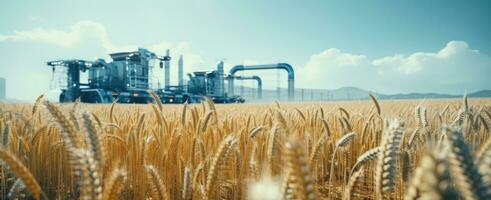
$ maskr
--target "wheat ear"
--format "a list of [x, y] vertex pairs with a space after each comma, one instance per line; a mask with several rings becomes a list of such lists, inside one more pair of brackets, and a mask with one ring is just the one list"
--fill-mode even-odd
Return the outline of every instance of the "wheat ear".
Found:
[[420, 164], [416, 170], [404, 197], [405, 200], [427, 199], [442, 200], [456, 200], [458, 196], [457, 195], [451, 186], [452, 185], [449, 174], [447, 164], [444, 159], [437, 157], [434, 153], [424, 155], [420, 162]]
[[321, 149], [324, 145], [326, 140], [326, 136], [322, 135], [321, 136], [314, 147], [313, 148], [312, 152], [310, 156], [310, 164], [313, 168], [315, 165], [315, 164], [317, 161], [318, 160]]
[[473, 200], [482, 199], [491, 199], [490, 188], [486, 186], [483, 180], [483, 176], [479, 172], [477, 167], [474, 163], [474, 157], [470, 150], [468, 145], [464, 141], [461, 128], [451, 127], [445, 126], [443, 129], [444, 133], [446, 136], [446, 140], [450, 146], [450, 154], [449, 159], [451, 164], [450, 171], [455, 183], [457, 188], [465, 199]]
[[203, 121], [201, 129], [202, 132], [205, 132], [208, 126], [209, 122], [210, 119], [214, 111], [209, 111], [204, 117], [202, 121]]
[[292, 178], [293, 173], [291, 169], [287, 169], [287, 170], [284, 177], [283, 176], [283, 181], [281, 186], [280, 195], [281, 195], [279, 199], [285, 200], [289, 200], [294, 199], [293, 194], [294, 187], [292, 184], [293, 176]]
[[277, 125], [275, 123], [272, 128], [269, 135], [268, 140], [268, 148], [267, 152], [269, 168], [272, 175], [276, 175], [278, 174], [280, 170], [280, 166], [278, 162], [276, 162], [282, 159], [279, 155], [281, 147], [280, 138], [281, 136], [278, 129]]
[[480, 173], [482, 173], [484, 181], [488, 187], [491, 187], [491, 137], [489, 137], [487, 141], [480, 149], [477, 155], [475, 164], [476, 163], [478, 165]]
[[295, 108], [296, 111], [302, 119], [304, 122], [306, 119], [306, 118], [304, 114], [301, 112], [303, 111], [301, 111], [297, 108]]
[[117, 100], [116, 100], [112, 102], [110, 109], [109, 115], [110, 123], [114, 123], [114, 110]]
[[183, 200], [188, 200], [192, 199], [192, 195], [193, 193], [192, 188], [193, 190], [192, 184], [193, 186], [192, 179], [193, 175], [192, 174], [192, 169], [188, 166], [187, 165], [184, 169], [183, 183], [183, 187], [182, 196]]
[[163, 110], [163, 106], [160, 98], [153, 90], [149, 90], [151, 91], [149, 92], [151, 96], [154, 101], [158, 106], [159, 111], [162, 112]]
[[127, 179], [127, 175], [126, 171], [119, 169], [115, 169], [111, 174], [108, 180], [105, 185], [104, 190], [103, 199], [106, 200], [117, 200], [118, 198], [117, 194], [118, 195], [122, 190]]
[[81, 178], [79, 184], [81, 188], [80, 191], [80, 199], [87, 200], [97, 200], [102, 199], [103, 195], [102, 186], [102, 181], [100, 173], [101, 169], [100, 170], [98, 164], [94, 157], [91, 151], [86, 150], [82, 149], [78, 149], [76, 152], [78, 164], [77, 168], [77, 172]]
[[92, 115], [86, 112], [85, 111], [82, 115], [83, 120], [85, 129], [86, 131], [87, 141], [89, 145], [89, 149], [91, 150], [95, 160], [98, 162], [98, 167], [102, 167], [104, 166], [105, 156], [105, 151], [103, 146], [102, 143], [99, 130], [95, 125], [95, 124], [91, 117]]
[[285, 145], [287, 156], [286, 154], [287, 159], [288, 167], [291, 173], [292, 184], [294, 184], [293, 196], [298, 199], [316, 199], [316, 192], [315, 194], [313, 179], [311, 175], [311, 169], [308, 157], [304, 150], [296, 138], [291, 138]]
[[259, 174], [258, 173], [258, 168], [256, 158], [257, 145], [255, 143], [253, 147], [253, 148], [250, 155], [251, 155], [249, 162], [249, 172], [250, 176], [252, 179], [256, 179], [257, 178]]
[[218, 184], [217, 179], [221, 178], [218, 173], [225, 167], [232, 156], [236, 144], [236, 140], [233, 136], [229, 136], [223, 140], [213, 158], [211, 165], [209, 169], [208, 175], [205, 187], [205, 199], [213, 199], [213, 195], [214, 191], [213, 190], [216, 184]]
[[145, 167], [147, 174], [148, 179], [150, 183], [151, 189], [151, 193], [152, 199], [158, 199], [165, 200], [169, 199], [168, 196], [166, 188], [162, 179], [155, 168], [154, 167], [150, 165], [146, 165]]
[[[340, 138], [336, 143], [333, 154], [332, 154], [330, 170], [329, 177], [329, 185], [332, 186], [332, 183], [334, 176], [334, 172], [335, 158], [337, 151], [339, 148], [347, 146], [353, 139], [356, 133], [352, 132], [350, 133], [349, 133]], [[330, 196], [332, 193], [333, 187], [331, 187], [331, 188], [329, 191]]]
[[250, 138], [253, 138], [251, 139], [255, 138], [255, 137], [257, 134], [258, 133], [262, 130], [263, 130], [263, 127], [261, 126], [259, 126], [251, 130], [249, 134], [248, 134]]
[[331, 131], [328, 124], [327, 120], [323, 119], [322, 121], [324, 129], [325, 129], [325, 134], [326, 132], [327, 137], [331, 137], [332, 133], [331, 135]]
[[31, 173], [19, 159], [15, 156], [6, 150], [0, 147], [0, 161], [4, 161], [2, 162], [9, 167], [11, 171], [15, 173], [22, 181], [27, 188], [28, 188], [32, 195], [35, 199], [40, 199], [42, 196], [44, 199], [48, 199], [42, 190], [39, 184]]
[[392, 120], [388, 125], [385, 130], [381, 145], [380, 146], [381, 150], [379, 154], [375, 172], [375, 190], [377, 199], [383, 199], [383, 193], [390, 192], [393, 188], [395, 183], [396, 169], [396, 161], [398, 156], [401, 138], [403, 134], [403, 130], [404, 124], [397, 120]]
[[36, 98], [36, 99], [32, 109], [31, 116], [31, 117], [35, 117], [34, 116], [37, 112], [39, 110], [39, 106], [42, 102], [42, 100], [44, 96], [44, 94], [41, 95]]
[[372, 101], [375, 106], [376, 109], [379, 116], [381, 115], [381, 109], [379, 104], [377, 100], [374, 95], [370, 93], [369, 96], [370, 97]]
[[381, 147], [376, 147], [367, 151], [360, 156], [358, 157], [356, 162], [352, 168], [350, 175], [353, 176], [353, 173], [357, 171], [366, 163], [377, 158], [381, 150]]
[[58, 123], [60, 125], [61, 129], [60, 131], [64, 140], [68, 147], [69, 152], [79, 148], [82, 147], [79, 140], [77, 136], [78, 132], [73, 123], [59, 108], [59, 107], [47, 101], [46, 100], [45, 104], [48, 110]]

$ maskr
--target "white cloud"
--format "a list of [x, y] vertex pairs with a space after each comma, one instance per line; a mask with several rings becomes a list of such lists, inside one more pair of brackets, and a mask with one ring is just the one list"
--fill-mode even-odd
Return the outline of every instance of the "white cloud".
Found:
[[311, 88], [309, 87], [322, 88], [337, 88], [347, 86], [359, 86], [357, 82], [358, 82], [360, 78], [361, 72], [370, 72], [368, 56], [346, 53], [345, 53], [338, 49], [331, 48], [317, 54], [312, 55], [304, 67], [297, 70], [297, 83], [299, 83], [298, 87]]
[[[479, 51], [470, 49], [467, 43], [462, 41], [450, 41], [445, 47], [438, 52], [434, 53], [428, 52], [417, 52], [412, 54], [408, 56], [401, 55], [389, 56], [375, 60], [371, 63], [376, 66], [387, 67], [391, 67], [398, 70], [402, 71], [406, 74], [410, 74], [422, 71], [427, 67], [431, 65], [435, 65], [441, 64], [447, 60], [453, 59], [460, 56], [460, 57], [465, 56], [467, 58], [471, 56], [480, 56]], [[385, 70], [381, 67], [381, 71]]]
[[441, 92], [460, 93], [482, 89], [489, 89], [491, 81], [488, 77], [491, 73], [491, 59], [488, 55], [480, 53], [478, 50], [471, 49], [467, 43], [462, 41], [449, 41], [446, 46], [437, 52], [416, 52], [409, 55], [397, 54], [393, 56], [387, 56], [370, 61], [367, 56], [344, 53], [337, 49], [329, 49], [318, 54], [312, 55], [307, 63], [305, 68], [300, 69], [299, 74], [303, 75], [309, 79], [301, 82], [304, 87], [315, 85], [322, 88], [333, 88], [345, 86], [355, 86], [367, 89], [378, 90], [388, 92]]
[[306, 66], [313, 65], [320, 65], [318, 64], [324, 65], [327, 67], [354, 66], [358, 65], [366, 61], [366, 59], [367, 59], [365, 55], [358, 55], [346, 53], [341, 52], [339, 49], [334, 48], [330, 48], [318, 54], [315, 54], [311, 56], [309, 62]]
[[[109, 38], [105, 26], [99, 23], [91, 21], [79, 21], [71, 26], [68, 31], [53, 29], [36, 28], [36, 29], [24, 31], [14, 31], [14, 34], [10, 35], [0, 35], [0, 42], [5, 41], [27, 41], [42, 42], [62, 47], [72, 47], [85, 44], [90, 41], [95, 41], [100, 44], [106, 53], [111, 53], [121, 51], [135, 51], [140, 45], [130, 44], [123, 44], [125, 45], [114, 44]], [[157, 43], [146, 48], [156, 52], [158, 54], [163, 54], [166, 49], [171, 49], [171, 52], [176, 58], [181, 54], [185, 56], [188, 63], [192, 65], [197, 65], [202, 63], [202, 59], [201, 56], [191, 53], [190, 45], [186, 42], [177, 43], [177, 44], [165, 42]]]
[[44, 42], [64, 47], [68, 47], [76, 45], [82, 42], [87, 39], [95, 39], [101, 41], [103, 46], [106, 48], [113, 48], [111, 44], [108, 39], [105, 27], [98, 23], [90, 21], [80, 21], [71, 26], [69, 31], [58, 30], [56, 29], [51, 29], [37, 28], [32, 30], [24, 31], [14, 31], [14, 34], [10, 35], [0, 35], [0, 41], [35, 41]]

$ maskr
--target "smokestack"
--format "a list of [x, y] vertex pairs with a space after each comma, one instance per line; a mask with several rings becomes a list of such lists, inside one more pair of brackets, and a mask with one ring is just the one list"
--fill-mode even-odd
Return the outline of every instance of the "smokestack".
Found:
[[178, 61], [178, 83], [179, 87], [182, 87], [184, 85], [183, 74], [183, 69], [184, 71], [183, 66], [184, 68], [183, 63], [183, 57], [181, 54]]
[[219, 96], [223, 96], [224, 94], [224, 77], [223, 79], [224, 73], [224, 63], [225, 62], [221, 61], [217, 64], [217, 75], [216, 82], [215, 95]]
[[[167, 89], [170, 85], [170, 60], [167, 60], [166, 62], [165, 60], [164, 76], [164, 82], [165, 80], [164, 87]], [[170, 57], [170, 51], [168, 48], [166, 51], [166, 56]]]

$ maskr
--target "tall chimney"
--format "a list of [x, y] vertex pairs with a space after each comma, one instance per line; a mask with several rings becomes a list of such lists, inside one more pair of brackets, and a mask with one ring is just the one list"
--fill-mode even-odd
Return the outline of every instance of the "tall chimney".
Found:
[[[168, 89], [170, 85], [170, 60], [167, 60], [166, 62], [165, 60], [164, 76], [164, 82], [165, 80], [164, 87], [166, 89]], [[170, 51], [168, 48], [166, 51], [166, 56], [170, 56]]]
[[225, 62], [221, 61], [217, 64], [217, 71], [216, 69], [217, 74], [217, 78], [215, 79], [216, 81], [215, 95], [219, 96], [223, 96], [224, 94], [224, 63]]
[[184, 68], [183, 63], [183, 57], [181, 54], [178, 61], [178, 83], [179, 87], [182, 87], [184, 85], [183, 74], [183, 69], [184, 71], [183, 66]]

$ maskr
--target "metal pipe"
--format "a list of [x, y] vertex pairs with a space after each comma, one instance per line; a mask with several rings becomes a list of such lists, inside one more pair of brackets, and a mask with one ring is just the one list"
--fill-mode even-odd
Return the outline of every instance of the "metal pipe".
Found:
[[230, 81], [234, 79], [241, 80], [256, 80], [257, 84], [257, 93], [258, 99], [262, 99], [262, 79], [258, 76], [255, 75], [251, 76], [229, 76], [227, 77], [229, 85], [229, 92], [230, 90], [230, 85], [234, 83], [232, 82]]
[[[238, 65], [233, 67], [229, 72], [231, 76], [235, 76], [235, 73], [239, 71], [252, 70], [257, 70], [276, 69], [283, 69], [287, 71], [288, 75], [288, 98], [290, 101], [294, 100], [294, 72], [293, 68], [290, 64], [286, 63], [280, 63], [276, 64], [256, 65]], [[229, 81], [229, 92], [232, 96], [233, 94], [233, 87], [234, 83], [232, 78]]]

